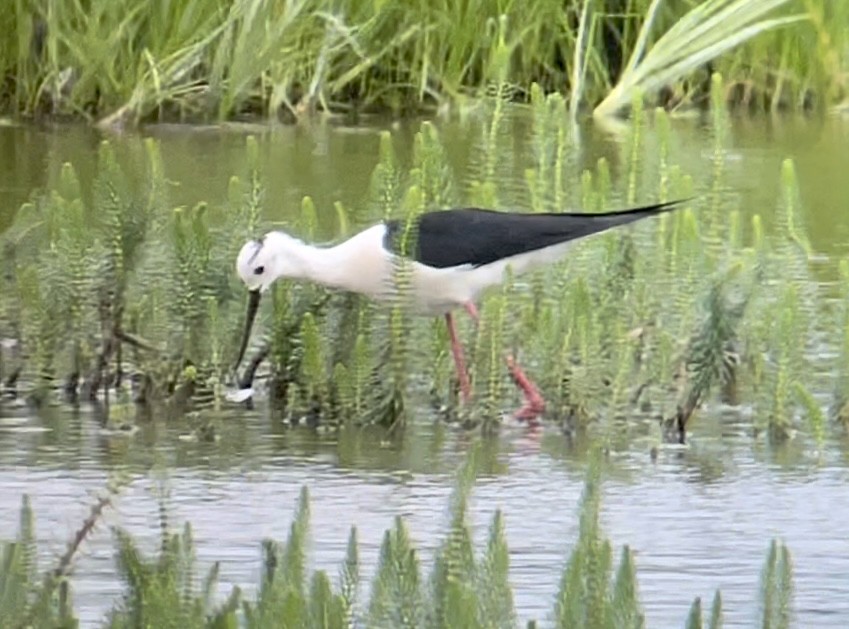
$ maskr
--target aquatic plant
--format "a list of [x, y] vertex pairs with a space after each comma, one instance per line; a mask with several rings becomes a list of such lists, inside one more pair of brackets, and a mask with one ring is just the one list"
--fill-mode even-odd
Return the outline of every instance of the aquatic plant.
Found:
[[634, 557], [628, 546], [623, 547], [619, 567], [612, 585], [610, 581], [612, 566], [612, 549], [608, 540], [604, 539], [599, 522], [601, 494], [601, 477], [600, 460], [597, 454], [591, 461], [586, 476], [580, 510], [579, 536], [571, 552], [562, 576], [560, 589], [555, 606], [555, 622], [558, 627], [586, 626], [591, 627], [609, 626], [638, 627], [643, 625], [644, 621], [638, 598]]
[[[240, 626], [255, 628], [290, 626], [337, 628], [359, 625], [405, 627], [518, 627], [509, 575], [509, 552], [503, 531], [506, 514], [494, 509], [487, 540], [476, 550], [467, 515], [473, 495], [476, 465], [474, 450], [459, 470], [441, 545], [437, 549], [429, 578], [423, 578], [424, 567], [403, 517], [397, 517], [385, 534], [367, 601], [360, 598], [364, 592], [356, 529], [351, 527], [345, 553], [335, 580], [322, 570], [309, 572], [310, 499], [307, 487], [301, 489], [285, 543], [264, 539], [259, 582], [255, 597], [249, 599], [238, 586], [223, 599], [216, 593], [220, 564], [216, 561], [199, 581], [191, 524], [185, 523], [180, 532], [171, 532], [163, 502], [160, 517], [161, 543], [154, 557], [146, 557], [126, 530], [114, 528], [117, 565], [124, 591], [114, 603], [103, 625], [110, 628], [169, 624], [178, 621], [188, 627], [222, 628]], [[640, 627], [646, 625], [638, 589], [638, 570], [634, 553], [626, 544], [614, 571], [613, 550], [600, 525], [603, 475], [598, 451], [591, 457], [578, 510], [578, 536], [565, 546], [570, 549], [561, 576], [561, 586], [553, 602], [550, 621], [557, 627]], [[62, 584], [58, 596], [47, 595], [38, 582], [31, 505], [24, 497], [18, 541], [0, 545], [0, 609], [9, 626], [76, 627], [66, 573], [50, 572], [44, 582]], [[758, 602], [763, 627], [788, 627], [792, 617], [793, 570], [788, 549], [774, 540], [763, 567]], [[721, 628], [723, 612], [721, 593], [715, 592], [707, 627]], [[703, 627], [701, 598], [695, 600], [686, 619], [686, 627]], [[90, 521], [80, 531], [90, 530]]]
[[182, 533], [172, 534], [164, 533], [159, 557], [149, 561], [143, 556], [132, 538], [124, 530], [116, 529], [115, 533], [117, 550], [116, 559], [119, 574], [126, 588], [121, 601], [115, 605], [105, 626], [115, 629], [126, 627], [151, 626], [165, 626], [177, 621], [184, 627], [229, 627], [228, 618], [235, 610], [239, 600], [239, 589], [234, 589], [232, 596], [222, 604], [216, 606], [213, 601], [219, 573], [219, 564], [215, 563], [204, 578], [199, 590], [195, 581], [195, 561], [191, 526], [187, 522]]
[[[201, 335], [210, 331], [208, 321], [220, 319], [210, 308], [210, 302], [228, 296], [220, 284], [227, 284], [226, 260], [211, 257], [221, 233], [207, 228], [203, 205], [190, 213], [180, 210], [172, 213], [169, 227], [165, 181], [156, 144], [147, 140], [142, 147], [143, 176], [131, 178], [120, 164], [109, 142], [102, 143], [91, 196], [86, 202], [71, 164], [64, 164], [57, 187], [21, 208], [15, 225], [3, 238], [10, 266], [6, 276], [21, 308], [10, 310], [12, 328], [20, 331], [16, 340], [23, 348], [25, 371], [15, 377], [28, 383], [33, 402], [44, 403], [60, 388], [69, 401], [109, 399], [110, 390], [121, 397], [129, 373], [133, 386], [140, 386], [139, 399], [153, 402], [169, 389], [175, 366], [168, 367], [168, 360], [203, 362], [197, 350]], [[165, 323], [170, 318], [182, 322], [178, 332], [187, 338], [176, 343], [178, 356], [168, 356], [158, 345], [173, 339], [173, 330]], [[178, 300], [165, 300], [165, 295], [178, 296]], [[155, 373], [164, 369], [160, 379]]]
[[[685, 627], [688, 629], [700, 629], [705, 626], [703, 616], [701, 597], [696, 597], [690, 609]], [[722, 618], [721, 595], [718, 589], [713, 600], [707, 626], [710, 629], [720, 629], [723, 625]]]
[[78, 626], [74, 615], [70, 584], [70, 575], [74, 560], [85, 542], [101, 519], [106, 508], [111, 506], [114, 495], [118, 493], [125, 481], [118, 475], [110, 478], [105, 488], [93, 503], [87, 516], [72, 536], [64, 553], [59, 556], [53, 568], [39, 575], [37, 563], [38, 553], [32, 506], [28, 497], [23, 495], [16, 542], [0, 541], [0, 612], [6, 625], [12, 627], [55, 627], [71, 629]]
[[[380, 424], [388, 427], [438, 417], [487, 432], [495, 431], [516, 400], [503, 359], [517, 355], [548, 401], [546, 417], [571, 434], [587, 432], [607, 443], [628, 444], [628, 436], [660, 422], [668, 440], [683, 441], [690, 416], [714, 396], [733, 407], [755, 404], [755, 434], [769, 433], [775, 445], [797, 433], [800, 412], [818, 445], [828, 434], [817, 404], [821, 384], [792, 365], [814, 364], [813, 342], [842, 347], [843, 339], [812, 323], [823, 302], [809, 271], [810, 250], [792, 162], [781, 167], [782, 199], [770, 230], [757, 214], [747, 220], [724, 189], [727, 117], [717, 108], [713, 116], [713, 170], [689, 174], [669, 133], [666, 113], [646, 112], [638, 101], [615, 174], [606, 158], [576, 173], [576, 131], [569, 125], [562, 96], [532, 93], [530, 151], [524, 178], [515, 176], [519, 158], [501, 159], [518, 123], [515, 105], [496, 95], [479, 122], [470, 180], [459, 182], [448, 167], [438, 125], [423, 124], [415, 136], [410, 167], [402, 167], [389, 132], [380, 135], [380, 155], [366, 200], [356, 208], [334, 207], [338, 234], [344, 237], [361, 224], [382, 217], [403, 221], [400, 246], [415, 247], [414, 219], [422, 212], [460, 203], [492, 207], [529, 203], [530, 211], [559, 211], [574, 203], [589, 211], [606, 211], [646, 198], [696, 197], [669, 216], [577, 243], [570, 257], [554, 265], [510, 280], [481, 299], [479, 325], [459, 313], [457, 319], [466, 347], [474, 391], [473, 404], [460, 406], [444, 320], [412, 317], [403, 302], [407, 268], [398, 264], [399, 301], [387, 308], [307, 282], [276, 282], [262, 308], [240, 373], [231, 369], [244, 319], [244, 290], [231, 265], [245, 239], [258, 237], [271, 227], [265, 217], [265, 179], [257, 138], [246, 137], [244, 167], [231, 178], [226, 199], [173, 208], [156, 143], [149, 139], [118, 156], [108, 143], [103, 145], [91, 202], [69, 166], [64, 167], [55, 190], [34, 195], [3, 239], [6, 281], [16, 298], [2, 301], [3, 331], [16, 347], [2, 350], [4, 380], [10, 392], [43, 404], [64, 390], [68, 398], [116, 403], [142, 416], [183, 417], [187, 411], [218, 412], [234, 407], [226, 390], [250, 388], [290, 425]], [[306, 240], [317, 238], [322, 210], [307, 196], [285, 222], [285, 229]], [[841, 406], [840, 383], [835, 381], [833, 416]], [[725, 83], [715, 75], [711, 94], [718, 99]], [[661, 128], [656, 147], [646, 129], [652, 123]], [[91, 217], [99, 218], [95, 231], [81, 226]]]
[[675, 416], [667, 421], [667, 429], [676, 431], [678, 443], [685, 443], [686, 425], [700, 404], [709, 394], [713, 386], [722, 388], [726, 401], [735, 402], [737, 398], [736, 387], [738, 365], [739, 361], [737, 328], [744, 314], [748, 301], [747, 295], [734, 301], [728, 294], [730, 277], [734, 275], [733, 270], [731, 274], [719, 277], [709, 289], [704, 308], [706, 312], [704, 319], [692, 336], [684, 357], [687, 373], [687, 383]]
[[792, 615], [793, 575], [792, 559], [789, 551], [785, 545], [776, 540], [772, 540], [761, 576], [760, 592], [762, 627], [785, 629], [791, 625]]
[[67, 583], [63, 583], [61, 596], [49, 597], [39, 605], [43, 598], [42, 586], [37, 573], [37, 549], [32, 508], [29, 499], [24, 495], [21, 505], [18, 534], [15, 542], [3, 542], [0, 546], [0, 613], [9, 626], [24, 626], [27, 619], [36, 626], [74, 627], [75, 623]]

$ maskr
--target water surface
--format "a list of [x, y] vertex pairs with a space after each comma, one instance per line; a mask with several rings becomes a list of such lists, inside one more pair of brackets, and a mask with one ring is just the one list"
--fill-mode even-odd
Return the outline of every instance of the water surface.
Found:
[[[0, 532], [11, 537], [23, 493], [31, 495], [45, 562], [58, 555], [86, 514], [94, 494], [116, 473], [129, 479], [105, 522], [129, 528], [152, 551], [158, 540], [158, 491], [165, 486], [171, 526], [192, 521], [201, 565], [222, 559], [222, 595], [235, 583], [248, 590], [258, 580], [260, 540], [266, 536], [285, 539], [300, 487], [307, 483], [312, 495], [312, 556], [315, 566], [336, 573], [352, 523], [358, 526], [366, 580], [372, 576], [383, 532], [397, 514], [405, 515], [427, 570], [444, 526], [453, 473], [474, 439], [424, 422], [394, 440], [369, 432], [320, 436], [307, 429], [285, 429], [263, 411], [231, 414], [219, 421], [219, 443], [196, 443], [180, 438], [187, 426], [152, 424], [131, 437], [104, 435], [90, 410], [48, 409], [37, 414], [0, 408]], [[776, 451], [751, 438], [745, 417], [713, 407], [698, 416], [689, 449], [667, 448], [652, 462], [648, 440], [611, 453], [604, 490], [603, 524], [617, 551], [623, 543], [635, 548], [640, 591], [649, 627], [681, 627], [695, 595], [709, 602], [716, 588], [723, 589], [727, 626], [753, 626], [758, 579], [770, 536], [786, 541], [794, 559], [796, 627], [844, 627], [849, 619], [849, 542], [843, 532], [849, 515], [844, 445], [833, 440], [819, 453], [805, 436]], [[269, 217], [280, 221], [296, 212], [305, 193], [316, 199], [324, 238], [339, 235], [332, 204], [339, 200], [354, 211], [366, 203], [371, 171], [377, 160], [381, 124], [355, 129], [320, 124], [309, 127], [150, 128], [138, 135], [110, 136], [120, 153], [148, 134], [159, 138], [175, 204], [224, 203], [229, 175], [243, 171], [245, 134], [257, 133], [269, 186], [266, 207]], [[535, 435], [515, 426], [483, 444], [485, 454], [471, 512], [480, 541], [496, 507], [505, 511], [516, 606], [521, 619], [548, 619], [564, 562], [577, 531], [576, 509], [582, 488], [584, 453], [553, 428]], [[835, 279], [837, 259], [848, 251], [849, 121], [839, 118], [733, 120], [725, 157], [724, 190], [744, 212], [762, 214], [769, 225], [780, 201], [779, 174], [782, 160], [791, 156], [796, 162], [806, 230], [819, 257], [814, 270], [824, 284]], [[20, 204], [56, 180], [63, 161], [72, 161], [85, 182], [93, 173], [100, 134], [81, 127], [0, 127], [0, 230], [9, 224]], [[120, 592], [109, 529], [101, 525], [84, 547], [74, 570], [74, 595], [83, 628], [95, 626]], [[675, 120], [671, 149], [676, 161], [695, 171], [712, 169], [713, 145], [710, 130], [694, 120]], [[623, 148], [615, 136], [587, 126], [570, 164], [576, 189], [581, 170], [605, 155], [615, 177], [621, 177]], [[461, 183], [469, 183], [479, 128], [473, 123], [440, 123], [450, 159]], [[526, 126], [518, 116], [503, 167], [516, 183], [504, 203], [520, 206], [526, 199], [521, 171], [533, 158]], [[399, 155], [407, 160], [415, 123], [396, 128]], [[646, 145], [658, 142], [649, 128]]]

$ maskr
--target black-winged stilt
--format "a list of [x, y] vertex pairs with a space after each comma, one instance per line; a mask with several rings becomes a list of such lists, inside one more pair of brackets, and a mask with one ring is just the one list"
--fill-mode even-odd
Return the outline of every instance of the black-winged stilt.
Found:
[[[445, 316], [463, 400], [469, 401], [471, 389], [462, 348], [451, 311], [462, 306], [476, 322], [478, 315], [475, 302], [484, 290], [502, 282], [509, 266], [513, 275], [561, 259], [575, 240], [667, 211], [679, 204], [681, 200], [608, 213], [518, 213], [469, 208], [434, 211], [421, 214], [410, 225], [404, 220], [388, 220], [365, 229], [337, 245], [320, 247], [309, 244], [281, 231], [271, 231], [260, 239], [248, 241], [237, 256], [237, 272], [250, 291], [247, 320], [237, 362], [241, 364], [262, 293], [278, 278], [309, 280], [334, 288], [363, 294], [384, 302], [397, 296], [397, 264], [403, 250], [410, 267], [407, 290], [417, 313]], [[536, 387], [509, 355], [507, 365], [515, 382], [524, 394], [525, 403], [515, 415], [516, 419], [535, 420], [544, 410], [544, 400]], [[401, 250], [404, 233], [412, 233], [411, 247]]]

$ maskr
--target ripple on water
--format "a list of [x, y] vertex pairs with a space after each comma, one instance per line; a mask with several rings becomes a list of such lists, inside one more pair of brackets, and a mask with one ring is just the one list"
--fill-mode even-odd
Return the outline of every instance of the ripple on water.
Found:
[[[405, 442], [391, 447], [360, 444], [361, 455], [350, 455], [350, 444], [293, 433], [271, 437], [267, 423], [251, 417], [241, 423], [243, 449], [228, 450], [229, 436], [217, 444], [180, 443], [177, 430], [165, 431], [153, 439], [142, 430], [126, 447], [98, 434], [87, 418], [75, 418], [58, 434], [0, 435], [0, 523], [6, 532], [14, 529], [22, 493], [32, 497], [43, 560], [54, 560], [86, 515], [94, 493], [104, 488], [110, 470], [120, 467], [130, 478], [104, 522], [125, 527], [151, 553], [158, 546], [158, 478], [166, 478], [168, 518], [174, 528], [191, 521], [202, 568], [221, 560], [221, 597], [236, 583], [250, 596], [259, 576], [260, 541], [265, 538], [285, 539], [302, 485], [311, 489], [311, 565], [337, 575], [352, 523], [357, 525], [367, 593], [384, 533], [398, 513], [404, 516], [428, 572], [447, 520], [453, 470], [468, 445], [444, 433], [437, 448], [429, 431], [413, 431]], [[847, 471], [839, 466], [782, 467], [756, 459], [751, 447], [729, 448], [726, 439], [695, 435], [692, 448], [663, 450], [654, 465], [642, 449], [612, 453], [604, 492], [602, 522], [618, 557], [623, 543], [635, 549], [640, 593], [650, 627], [681, 626], [694, 597], [709, 601], [717, 587], [722, 589], [728, 626], [752, 625], [758, 580], [771, 536], [781, 537], [791, 549], [796, 575], [795, 605], [801, 626], [844, 626], [849, 614], [844, 575], [849, 574], [849, 544], [842, 533], [849, 513], [845, 491]], [[521, 618], [548, 619], [562, 568], [577, 533], [576, 509], [583, 489], [582, 464], [551, 436], [536, 438], [510, 430], [499, 445], [487, 444], [488, 454], [469, 509], [476, 540], [480, 548], [496, 508], [504, 511], [516, 605]], [[83, 627], [95, 627], [122, 589], [115, 577], [113, 542], [108, 527], [101, 526], [86, 544], [74, 567], [74, 595]], [[151, 467], [156, 460], [165, 465], [166, 475]], [[153, 443], [156, 455], [138, 452]]]

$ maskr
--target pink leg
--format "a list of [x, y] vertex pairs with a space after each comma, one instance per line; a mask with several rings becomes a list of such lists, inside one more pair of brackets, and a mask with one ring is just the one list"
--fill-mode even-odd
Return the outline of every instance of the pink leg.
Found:
[[452, 350], [460, 386], [463, 402], [466, 403], [470, 400], [471, 394], [471, 387], [465, 361], [463, 349], [458, 337], [454, 320], [450, 312], [445, 314], [445, 318], [450, 338]]
[[[531, 381], [520, 367], [516, 363], [512, 355], [508, 355], [506, 359], [507, 365], [513, 379], [516, 384], [522, 391], [525, 398], [525, 403], [515, 414], [516, 419], [534, 422], [539, 415], [545, 410], [545, 402], [536, 385]], [[466, 311], [475, 322], [479, 322], [479, 313], [474, 303], [468, 302], [465, 306]]]
[[529, 423], [534, 422], [537, 418], [545, 409], [545, 402], [536, 385], [531, 381], [520, 367], [515, 362], [513, 356], [508, 356], [506, 361], [514, 381], [523, 392], [525, 399], [525, 403], [515, 414], [516, 419], [529, 421]]

